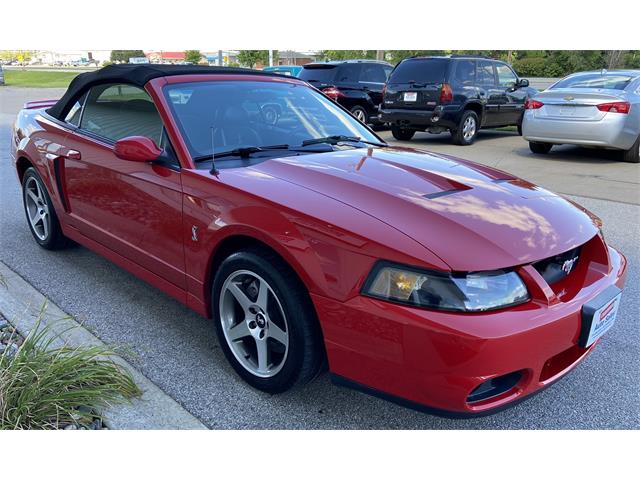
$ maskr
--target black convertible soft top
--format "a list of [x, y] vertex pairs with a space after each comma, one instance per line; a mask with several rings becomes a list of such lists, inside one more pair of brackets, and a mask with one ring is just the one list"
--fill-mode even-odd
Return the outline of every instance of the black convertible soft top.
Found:
[[95, 71], [80, 74], [73, 79], [65, 93], [57, 103], [47, 110], [48, 114], [58, 119], [63, 119], [75, 101], [91, 86], [108, 83], [124, 83], [142, 87], [149, 81], [158, 77], [194, 74], [231, 74], [235, 73], [268, 76], [282, 76], [277, 74], [249, 69], [228, 67], [214, 67], [190, 65], [138, 64], [122, 64], [120, 65], [110, 65]]

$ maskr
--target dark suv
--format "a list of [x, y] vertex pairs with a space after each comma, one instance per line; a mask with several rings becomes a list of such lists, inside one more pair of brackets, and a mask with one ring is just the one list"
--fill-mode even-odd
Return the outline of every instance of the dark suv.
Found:
[[347, 109], [359, 120], [364, 123], [378, 123], [379, 107], [382, 101], [383, 88], [393, 67], [385, 62], [370, 60], [350, 60], [346, 61], [336, 61], [306, 64], [298, 77], [308, 82]]
[[517, 126], [520, 133], [524, 102], [538, 91], [529, 87], [528, 80], [519, 78], [508, 64], [501, 61], [477, 57], [451, 56], [447, 57], [415, 57], [403, 60], [393, 69], [385, 88], [384, 97], [379, 118], [383, 122], [389, 123], [394, 137], [399, 140], [410, 140], [417, 131], [427, 131], [431, 133], [439, 133], [449, 130], [455, 144], [468, 145], [473, 142], [480, 128], [491, 127]]

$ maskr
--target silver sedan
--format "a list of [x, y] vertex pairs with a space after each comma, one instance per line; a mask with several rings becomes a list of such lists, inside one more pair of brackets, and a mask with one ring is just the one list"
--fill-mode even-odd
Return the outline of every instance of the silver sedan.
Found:
[[640, 71], [636, 70], [601, 71], [576, 73], [564, 78], [526, 102], [522, 126], [522, 136], [529, 142], [530, 148], [534, 153], [548, 153], [553, 145], [566, 144], [621, 150], [623, 161], [640, 163]]

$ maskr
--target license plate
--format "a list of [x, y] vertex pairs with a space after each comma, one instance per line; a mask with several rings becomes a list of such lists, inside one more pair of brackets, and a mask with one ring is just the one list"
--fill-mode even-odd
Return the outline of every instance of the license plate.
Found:
[[417, 101], [417, 92], [405, 92], [403, 97], [405, 102], [413, 102]]
[[615, 321], [621, 299], [622, 291], [615, 286], [611, 286], [604, 291], [591, 301], [583, 306], [582, 311], [582, 328], [580, 340], [580, 346], [585, 348], [591, 345], [612, 327]]

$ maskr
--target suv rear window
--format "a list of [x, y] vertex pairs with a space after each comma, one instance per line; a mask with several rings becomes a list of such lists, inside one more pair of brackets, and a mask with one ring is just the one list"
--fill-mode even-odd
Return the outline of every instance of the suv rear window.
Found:
[[569, 77], [559, 81], [551, 88], [587, 88], [624, 90], [628, 85], [632, 79], [630, 76], [618, 74], [588, 74]]
[[299, 78], [306, 81], [316, 82], [325, 84], [326, 83], [332, 83], [334, 80], [338, 69], [337, 69], [335, 65], [323, 65], [321, 66], [312, 66], [314, 67], [305, 66], [300, 73]]
[[444, 83], [447, 66], [450, 60], [446, 59], [428, 59], [413, 59], [402, 61], [392, 73], [389, 79], [389, 83]]

